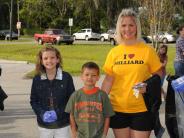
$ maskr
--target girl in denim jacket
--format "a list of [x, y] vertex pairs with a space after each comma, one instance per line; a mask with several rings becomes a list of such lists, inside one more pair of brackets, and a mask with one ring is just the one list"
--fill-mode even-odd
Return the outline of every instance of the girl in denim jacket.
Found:
[[39, 52], [37, 58], [36, 71], [36, 75], [33, 79], [32, 87], [31, 90], [30, 103], [34, 112], [35, 112], [37, 119], [38, 127], [40, 134], [40, 138], [68, 138], [70, 137], [69, 128], [69, 114], [65, 112], [64, 111], [66, 105], [70, 96], [75, 89], [74, 87], [73, 80], [70, 74], [62, 70], [62, 59], [59, 51], [55, 48], [51, 46], [49, 46], [42, 48]]

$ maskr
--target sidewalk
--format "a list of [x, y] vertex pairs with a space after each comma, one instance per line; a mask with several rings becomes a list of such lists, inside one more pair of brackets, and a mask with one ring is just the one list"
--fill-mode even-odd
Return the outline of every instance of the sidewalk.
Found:
[[[15, 62], [3, 60], [0, 60], [0, 65], [2, 68], [2, 75], [0, 78], [0, 83], [2, 87], [7, 93], [9, 97], [5, 100], [4, 105], [5, 103], [5, 109], [2, 113], [0, 110], [0, 138], [38, 138], [38, 133], [36, 121], [35, 116], [30, 106], [29, 102], [29, 98], [32, 80], [27, 80], [22, 77], [28, 72], [33, 70], [35, 65], [31, 64], [27, 64], [27, 62]], [[76, 89], [80, 88], [82, 85], [81, 80], [77, 77], [73, 77]], [[162, 104], [161, 109], [161, 113], [160, 115], [162, 124], [164, 124], [164, 104]], [[108, 138], [114, 138], [111, 128], [108, 135]], [[163, 138], [169, 138], [167, 133], [164, 133], [164, 134]], [[98, 84], [100, 86], [103, 79], [103, 75]], [[151, 138], [155, 138], [152, 135]]]

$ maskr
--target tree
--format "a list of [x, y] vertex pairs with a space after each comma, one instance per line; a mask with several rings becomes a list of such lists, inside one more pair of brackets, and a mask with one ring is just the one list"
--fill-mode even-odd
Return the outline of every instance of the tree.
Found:
[[82, 28], [80, 27], [84, 28], [88, 27], [89, 29], [89, 27], [95, 29], [98, 33], [100, 30], [100, 24], [101, 16], [100, 1], [98, 0], [78, 0], [74, 2], [77, 4], [73, 5], [73, 12], [74, 24], [76, 28], [75, 29], [76, 31], [80, 29]]
[[74, 0], [51, 0], [47, 1], [43, 0], [24, 0], [22, 8], [20, 11], [20, 15], [25, 24], [26, 28], [40, 28], [40, 30], [43, 28], [54, 27], [67, 29], [68, 25], [68, 19], [72, 17], [74, 18], [74, 24], [77, 28], [90, 27], [95, 29], [100, 32], [100, 17], [101, 17], [100, 13], [99, 4], [99, 0], [77, 0], [75, 5], [73, 4]]
[[[140, 14], [142, 27], [144, 34], [156, 34], [160, 31], [166, 31], [171, 29], [177, 26], [184, 20], [178, 20], [175, 22], [172, 21], [176, 19], [172, 17], [175, 11], [180, 14], [181, 17], [184, 13], [183, 11], [184, 7], [183, 5], [183, 0], [122, 0], [14, 0], [14, 16], [13, 22], [16, 23], [17, 21], [17, 11], [16, 13], [17, 2], [21, 3], [20, 4], [20, 20], [22, 23], [22, 27], [32, 30], [36, 29], [36, 31], [45, 29], [50, 27], [55, 28], [64, 28], [65, 30], [69, 30], [68, 21], [69, 18], [73, 18], [74, 22], [74, 26], [72, 28], [73, 31], [76, 31], [82, 28], [90, 27], [94, 29], [99, 32], [102, 30], [105, 31], [111, 28], [115, 28], [117, 19], [119, 14], [123, 8], [128, 8], [130, 7], [137, 10], [140, 4], [143, 11], [140, 10]], [[0, 13], [1, 17], [0, 24], [0, 28], [9, 28], [9, 20], [10, 0], [0, 0]], [[154, 47], [156, 44], [154, 41]]]
[[[150, 33], [152, 37], [153, 38], [153, 35], [157, 35], [160, 31], [169, 31], [171, 28], [171, 23], [172, 23], [174, 18], [173, 17], [175, 13], [176, 8], [172, 5], [174, 5], [174, 0], [141, 0], [139, 1], [138, 1], [141, 6], [142, 12], [140, 10], [140, 15], [144, 20], [140, 20], [144, 23], [141, 23], [145, 25], [145, 23], [148, 25], [149, 25]], [[157, 39], [152, 39], [152, 43], [156, 50], [157, 49], [158, 49], [159, 44]], [[147, 17], [147, 22], [144, 22], [145, 20], [145, 17]], [[156, 38], [158, 38], [157, 36]]]
[[[0, 25], [0, 30], [1, 28], [4, 29], [9, 29], [10, 25], [10, 18], [11, 4], [11, 0], [0, 0], [0, 18], [1, 16]], [[17, 13], [15, 12], [13, 14], [14, 31], [16, 28], [15, 23], [18, 21], [16, 21], [17, 19]], [[14, 11], [17, 11], [16, 10], [16, 1], [14, 0], [13, 7]]]
[[177, 29], [180, 25], [184, 23], [184, 1], [182, 0], [175, 0], [175, 4], [174, 4], [176, 8], [176, 13], [174, 17], [175, 17], [175, 22], [172, 23], [172, 25], [174, 30], [178, 30]]
[[108, 28], [114, 28], [116, 26], [116, 22], [119, 14], [123, 8], [131, 8], [129, 7], [133, 8], [137, 7], [138, 4], [137, 1], [133, 0], [102, 0], [101, 3], [102, 6], [104, 11], [105, 11], [105, 12], [104, 16], [107, 17], [103, 19], [105, 19], [107, 23], [106, 23]]

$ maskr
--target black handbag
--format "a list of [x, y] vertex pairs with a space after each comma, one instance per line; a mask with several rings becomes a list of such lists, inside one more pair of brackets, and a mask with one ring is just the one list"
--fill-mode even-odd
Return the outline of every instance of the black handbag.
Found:
[[4, 103], [3, 103], [6, 98], [8, 97], [4, 90], [3, 90], [1, 86], [0, 87], [0, 110], [2, 110], [3, 112], [4, 108]]
[[176, 79], [180, 77], [179, 76], [173, 75], [169, 75], [166, 80], [168, 81], [167, 93], [166, 97], [165, 112], [165, 122], [168, 133], [171, 138], [179, 138], [178, 123], [176, 117], [175, 95], [174, 89], [172, 87], [171, 82]]

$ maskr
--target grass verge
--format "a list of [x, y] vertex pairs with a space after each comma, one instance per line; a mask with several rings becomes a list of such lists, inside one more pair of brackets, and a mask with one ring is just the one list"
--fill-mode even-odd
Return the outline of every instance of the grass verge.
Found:
[[[79, 75], [82, 64], [88, 61], [93, 61], [95, 62], [102, 68], [103, 65], [108, 52], [113, 47], [109, 45], [96, 45], [92, 44], [90, 45], [66, 45], [54, 46], [59, 49], [63, 58], [63, 62], [64, 70], [68, 71], [69, 72], [73, 75]], [[4, 59], [22, 61], [27, 61], [33, 63], [35, 63], [36, 59], [36, 55], [38, 51], [43, 47], [36, 44], [20, 44], [4, 44], [0, 43], [0, 59]], [[174, 44], [168, 46], [168, 56], [169, 58], [167, 66], [167, 72], [174, 75], [173, 62], [175, 55], [175, 49]], [[29, 76], [31, 76], [30, 73]]]

